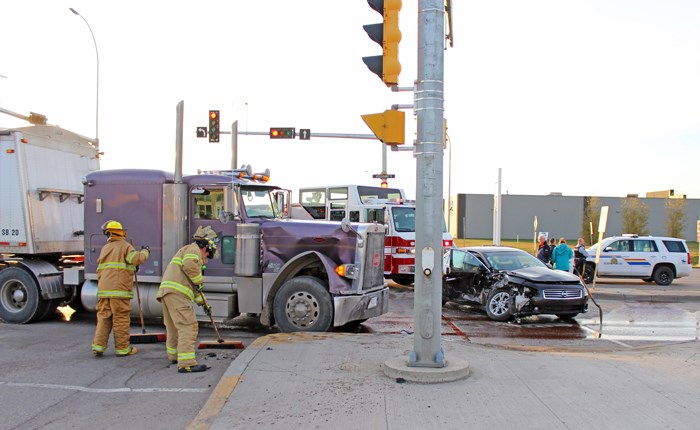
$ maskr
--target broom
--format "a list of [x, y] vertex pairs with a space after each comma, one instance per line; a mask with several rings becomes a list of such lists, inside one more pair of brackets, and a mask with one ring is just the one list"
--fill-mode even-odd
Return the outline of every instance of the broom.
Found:
[[209, 317], [217, 337], [217, 341], [201, 341], [198, 346], [199, 349], [203, 349], [207, 348], [212, 349], [244, 349], [245, 347], [241, 341], [225, 341], [221, 336], [212, 315], [211, 309], [208, 304], [203, 292], [199, 292], [202, 298], [204, 311]]
[[167, 337], [165, 333], [157, 333], [147, 334], [145, 328], [144, 320], [141, 301], [140, 295], [140, 291], [136, 272], [134, 272], [134, 280], [136, 288], [140, 321], [142, 332], [139, 334], [130, 334], [130, 343], [139, 344], [165, 342]]

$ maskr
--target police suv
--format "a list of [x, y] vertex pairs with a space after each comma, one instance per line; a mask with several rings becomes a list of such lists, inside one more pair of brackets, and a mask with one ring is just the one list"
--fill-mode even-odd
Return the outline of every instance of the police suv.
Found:
[[585, 283], [591, 283], [596, 273], [596, 257], [597, 247], [601, 247], [599, 264], [597, 268], [597, 276], [609, 278], [639, 278], [646, 282], [654, 282], [659, 285], [664, 286], [670, 285], [675, 278], [685, 277], [691, 274], [691, 257], [685, 240], [676, 238], [628, 235], [607, 238], [587, 249], [589, 256], [586, 261], [586, 265], [583, 278]]

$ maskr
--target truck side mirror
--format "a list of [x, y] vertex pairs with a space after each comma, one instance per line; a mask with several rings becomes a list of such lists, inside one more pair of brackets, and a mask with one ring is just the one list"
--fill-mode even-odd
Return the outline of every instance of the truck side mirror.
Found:
[[238, 203], [236, 191], [236, 188], [230, 185], [229, 185], [224, 189], [223, 198], [223, 210], [219, 214], [219, 219], [223, 224], [231, 220], [240, 218], [240, 214], [238, 208]]

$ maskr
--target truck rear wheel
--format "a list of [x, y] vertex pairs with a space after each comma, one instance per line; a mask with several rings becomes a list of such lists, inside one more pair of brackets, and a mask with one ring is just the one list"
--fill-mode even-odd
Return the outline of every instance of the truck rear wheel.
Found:
[[319, 279], [308, 276], [300, 276], [288, 280], [284, 283], [275, 296], [273, 310], [276, 324], [282, 332], [293, 332], [306, 331], [323, 332], [328, 331], [332, 328], [333, 316], [333, 308], [330, 294]]
[[23, 324], [37, 321], [46, 316], [50, 304], [41, 298], [41, 294], [38, 286], [34, 278], [26, 271], [16, 267], [12, 267], [4, 270], [0, 271], [0, 318], [9, 323], [16, 323]]

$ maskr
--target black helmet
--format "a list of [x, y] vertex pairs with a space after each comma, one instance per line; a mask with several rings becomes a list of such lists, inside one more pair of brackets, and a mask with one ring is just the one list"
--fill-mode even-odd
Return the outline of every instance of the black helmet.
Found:
[[203, 238], [199, 238], [195, 240], [196, 244], [201, 248], [205, 248], [207, 253], [207, 257], [208, 259], [212, 259], [217, 250], [216, 244], [211, 240]]

